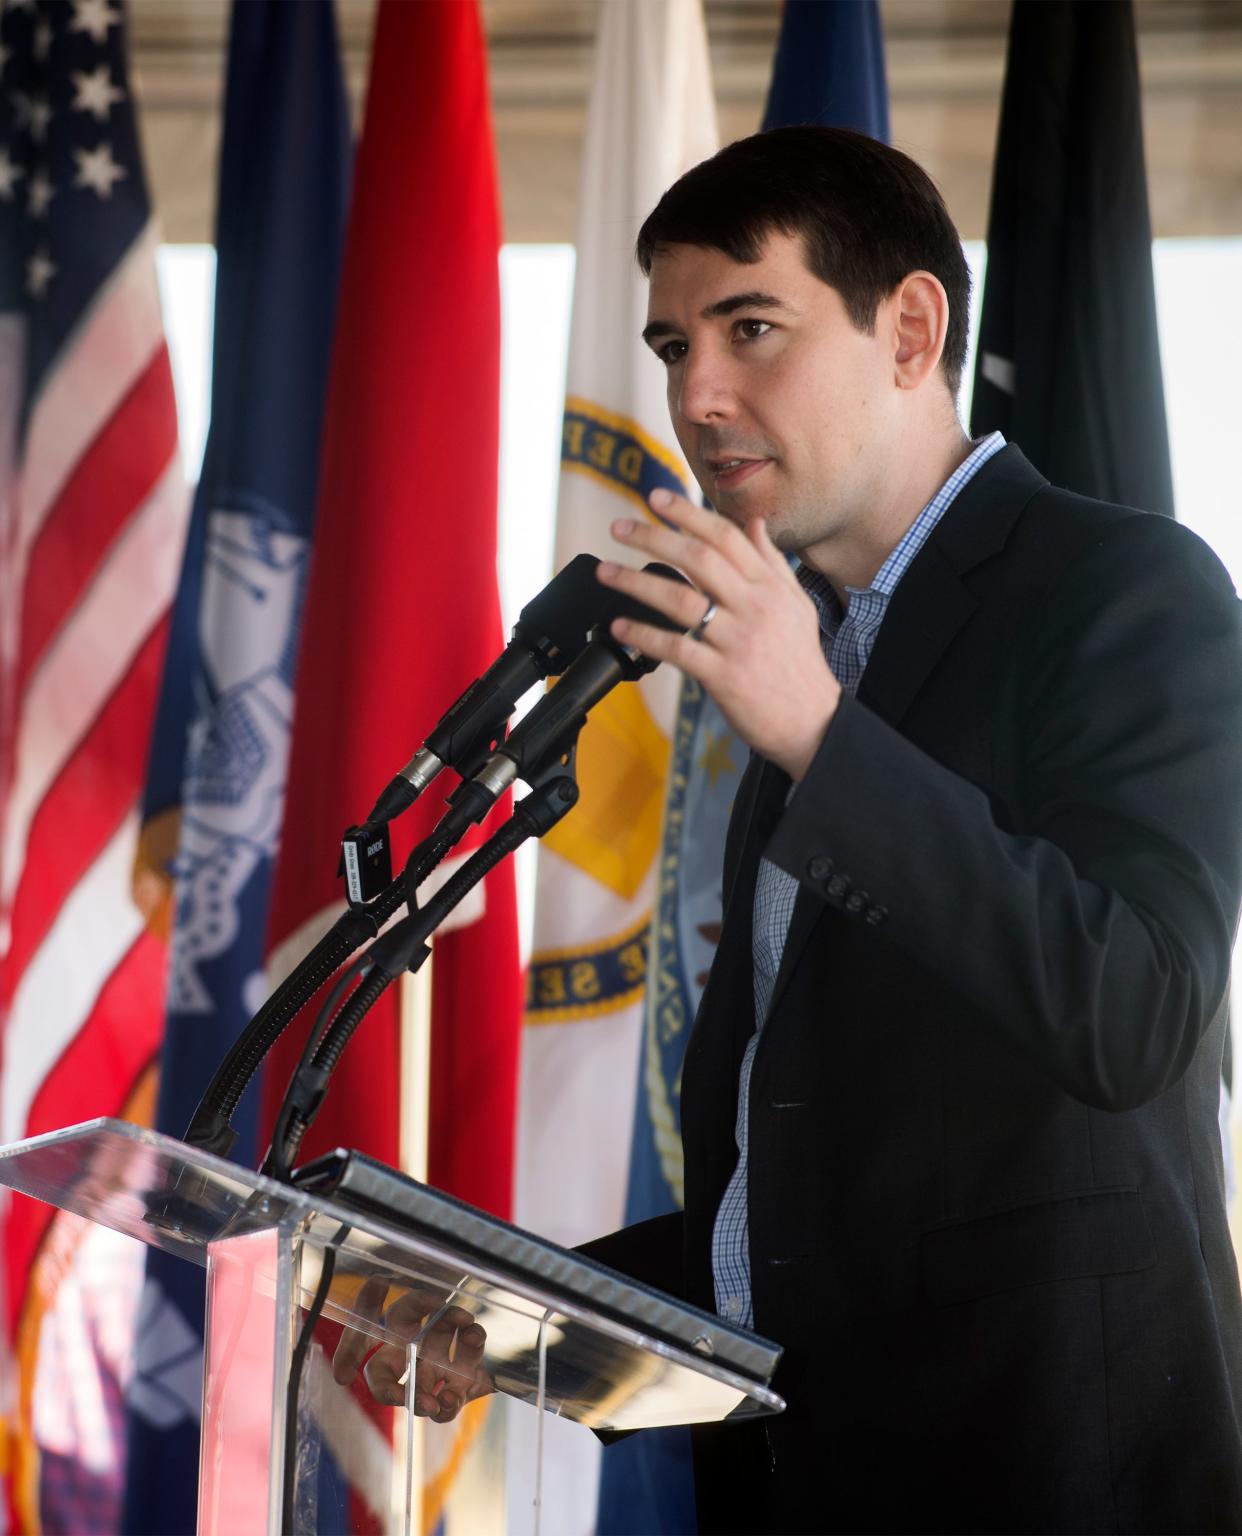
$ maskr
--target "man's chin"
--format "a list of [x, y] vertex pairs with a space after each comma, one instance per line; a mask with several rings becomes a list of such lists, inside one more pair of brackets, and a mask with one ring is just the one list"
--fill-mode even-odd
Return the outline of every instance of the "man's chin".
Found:
[[707, 505], [744, 532], [757, 516], [763, 519], [770, 540], [777, 549], [787, 553], [795, 552], [798, 546], [795, 532], [782, 518], [779, 512], [764, 508], [742, 497], [725, 496], [716, 504], [707, 499]]
[[765, 516], [764, 521], [768, 538], [775, 548], [785, 553], [794, 553], [799, 546], [794, 530], [776, 514]]

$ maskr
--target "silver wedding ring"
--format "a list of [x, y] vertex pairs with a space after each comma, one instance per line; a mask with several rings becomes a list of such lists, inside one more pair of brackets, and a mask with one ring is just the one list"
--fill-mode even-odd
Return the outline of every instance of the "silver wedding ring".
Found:
[[696, 640], [701, 639], [705, 630], [717, 612], [716, 602], [707, 593], [708, 599], [708, 606], [702, 617], [691, 633]]

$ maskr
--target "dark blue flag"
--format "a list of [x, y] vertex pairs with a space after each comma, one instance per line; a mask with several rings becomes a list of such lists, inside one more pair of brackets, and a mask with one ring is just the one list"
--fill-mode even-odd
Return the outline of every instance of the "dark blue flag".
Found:
[[[748, 752], [698, 683], [685, 678], [673, 738], [656, 904], [651, 931], [648, 989], [626, 1211], [629, 1223], [678, 1209], [683, 1203], [679, 1108], [681, 1061], [686, 1038], [703, 990], [720, 931], [724, 836], [734, 795]], [[763, 129], [809, 123], [849, 127], [886, 141], [890, 132], [879, 0], [791, 0], [784, 7]], [[598, 1520], [598, 1536], [694, 1532], [696, 1525], [687, 1430], [647, 1431], [610, 1447], [604, 1458]]]
[[879, 0], [788, 0], [782, 11], [781, 27], [762, 129], [809, 124], [851, 128], [887, 143], [890, 137], [888, 98]]
[[[167, 882], [171, 920], [170, 976], [157, 1128], [181, 1136], [212, 1071], [264, 996], [262, 959], [272, 862], [281, 830], [299, 622], [314, 520], [319, 442], [349, 188], [351, 132], [331, 0], [236, 0], [232, 16], [220, 174], [211, 423], [176, 604], [148, 778], [142, 852], [150, 877]], [[152, 1250], [142, 1305], [131, 1397], [126, 1532], [190, 1531], [195, 1527], [203, 1307], [202, 1272]], [[233, 1118], [239, 1160], [255, 1161], [255, 1105], [248, 1098]]]

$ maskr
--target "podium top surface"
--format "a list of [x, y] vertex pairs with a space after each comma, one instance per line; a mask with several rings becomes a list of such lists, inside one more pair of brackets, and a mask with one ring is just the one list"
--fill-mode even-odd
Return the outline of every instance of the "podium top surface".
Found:
[[[384, 1342], [412, 1345], [409, 1320], [451, 1307], [469, 1310], [487, 1334], [487, 1365], [497, 1389], [601, 1429], [625, 1429], [773, 1413], [785, 1406], [769, 1385], [781, 1352], [780, 1347], [355, 1154], [338, 1153], [306, 1187], [290, 1187], [165, 1135], [118, 1120], [99, 1119], [0, 1149], [0, 1184], [199, 1264], [245, 1249], [258, 1283], [276, 1294], [277, 1232], [300, 1244], [300, 1304], [309, 1308], [327, 1250], [334, 1253], [324, 1314]], [[267, 1241], [271, 1263], [254, 1271], [254, 1251]]]

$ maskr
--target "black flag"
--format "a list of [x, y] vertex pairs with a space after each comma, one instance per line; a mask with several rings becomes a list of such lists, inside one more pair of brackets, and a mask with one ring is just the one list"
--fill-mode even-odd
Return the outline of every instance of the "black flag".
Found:
[[994, 176], [985, 280], [971, 419], [973, 436], [1000, 428], [1053, 483], [1096, 497], [1172, 515], [1173, 496], [1157, 331], [1134, 24], [1130, 0], [1014, 0]]

